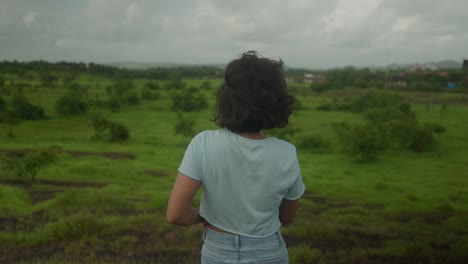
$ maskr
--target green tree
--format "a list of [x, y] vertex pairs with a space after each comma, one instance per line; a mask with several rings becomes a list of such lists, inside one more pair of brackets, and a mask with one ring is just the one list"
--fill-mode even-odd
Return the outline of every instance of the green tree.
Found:
[[160, 88], [159, 84], [157, 82], [149, 81], [150, 82], [146, 82], [144, 86], [146, 88], [150, 90], [159, 90]]
[[116, 122], [110, 122], [108, 125], [109, 132], [108, 141], [112, 142], [125, 141], [129, 139], [130, 137], [129, 131], [128, 131], [127, 127], [120, 123]]
[[58, 98], [55, 104], [55, 109], [58, 114], [67, 116], [70, 115], [77, 115], [85, 113], [87, 110], [87, 104], [85, 99], [81, 93], [74, 92], [70, 92]]
[[366, 162], [376, 160], [380, 152], [385, 149], [385, 143], [382, 137], [379, 133], [379, 131], [370, 125], [361, 125], [351, 126], [345, 122], [340, 123], [333, 124], [333, 129], [337, 136], [340, 144], [340, 151], [349, 156], [352, 160], [360, 162]]
[[44, 73], [46, 74], [41, 74], [40, 78], [41, 80], [42, 85], [46, 87], [54, 87], [55, 83], [56, 85], [58, 81], [59, 80], [57, 76], [53, 74], [49, 73]]
[[14, 136], [13, 128], [20, 123], [20, 119], [14, 112], [7, 110], [3, 110], [5, 111], [0, 111], [0, 121], [5, 122], [8, 126], [7, 138], [13, 138]]
[[96, 113], [95, 113], [91, 115], [91, 124], [94, 130], [94, 134], [92, 138], [94, 140], [100, 140], [105, 138], [106, 136], [106, 129], [107, 131], [109, 125], [109, 121], [105, 117], [100, 114]]
[[45, 118], [44, 110], [41, 107], [31, 104], [22, 93], [18, 92], [13, 95], [11, 106], [13, 112], [18, 118], [26, 120], [36, 120]]
[[110, 121], [103, 116], [99, 114], [93, 114], [91, 117], [91, 124], [93, 128], [95, 133], [91, 139], [94, 140], [105, 140], [111, 142], [125, 141], [130, 138], [130, 134], [128, 128], [122, 124], [114, 121]]
[[172, 92], [171, 97], [172, 101], [171, 105], [171, 109], [175, 111], [180, 111], [187, 112], [200, 110], [205, 109], [208, 105], [205, 95], [202, 93], [197, 91], [197, 87], [191, 87], [180, 90], [176, 90]]
[[174, 125], [174, 129], [175, 135], [179, 135], [180, 134], [185, 138], [191, 137], [195, 134], [194, 129], [195, 122], [194, 120], [190, 120], [186, 118], [180, 113], [177, 114], [178, 119], [177, 123]]
[[18, 180], [26, 182], [34, 182], [39, 171], [54, 163], [58, 156], [57, 150], [52, 148], [47, 149], [43, 149], [30, 152], [26, 154], [22, 157], [18, 159], [13, 159], [1, 158], [0, 162], [2, 170], [7, 174], [13, 174]]

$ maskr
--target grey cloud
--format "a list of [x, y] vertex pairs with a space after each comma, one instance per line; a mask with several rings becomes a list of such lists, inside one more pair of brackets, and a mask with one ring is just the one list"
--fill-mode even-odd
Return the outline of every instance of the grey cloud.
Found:
[[468, 35], [464, 25], [468, 23], [468, 7], [463, 0], [448, 0], [444, 1], [426, 0], [405, 1], [401, 0], [343, 0], [327, 1], [311, 0], [270, 1], [188, 0], [175, 1], [149, 0], [82, 0], [70, 1], [48, 0], [41, 1], [27, 0], [3, 0], [0, 5], [0, 59], [12, 59], [29, 60], [33, 59], [95, 61], [100, 62], [126, 60], [201, 63], [223, 63], [248, 49], [258, 49], [263, 56], [282, 57], [288, 66], [327, 67], [349, 65], [378, 65], [390, 62], [427, 61], [435, 59], [461, 59], [465, 54]]

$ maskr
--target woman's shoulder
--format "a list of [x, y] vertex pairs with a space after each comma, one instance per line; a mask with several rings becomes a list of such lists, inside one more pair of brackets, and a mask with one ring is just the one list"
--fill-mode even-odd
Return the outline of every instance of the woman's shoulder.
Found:
[[206, 130], [202, 131], [197, 134], [192, 138], [192, 142], [197, 142], [201, 141], [212, 140], [216, 138], [219, 138], [223, 132], [221, 129], [217, 129], [219, 130]]

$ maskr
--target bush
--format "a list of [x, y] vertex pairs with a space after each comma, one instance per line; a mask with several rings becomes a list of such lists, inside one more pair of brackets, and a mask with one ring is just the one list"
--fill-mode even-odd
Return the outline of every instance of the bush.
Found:
[[321, 136], [312, 134], [313, 135], [307, 135], [299, 139], [297, 144], [301, 147], [305, 148], [309, 148], [315, 150], [321, 150], [326, 149], [329, 147], [330, 143]]
[[150, 90], [159, 90], [160, 88], [159, 84], [156, 82], [149, 82], [145, 83], [144, 87]]
[[109, 132], [108, 141], [112, 142], [123, 141], [128, 140], [130, 136], [129, 133], [128, 129], [122, 124], [115, 122], [110, 122], [108, 126], [109, 128]]
[[432, 131], [429, 127], [420, 127], [417, 132], [416, 136], [410, 147], [413, 151], [417, 152], [421, 152], [428, 151], [432, 149], [434, 144], [434, 140], [433, 136]]
[[355, 112], [363, 112], [370, 109], [381, 108], [387, 108], [398, 109], [402, 112], [409, 112], [409, 104], [405, 102], [404, 98], [398, 95], [394, 95], [387, 93], [381, 93], [369, 92], [353, 100], [351, 106], [351, 110]]
[[212, 85], [211, 82], [207, 81], [205, 81], [200, 85], [199, 89], [200, 87], [200, 90], [210, 90], [212, 89]]
[[434, 132], [434, 133], [441, 134], [446, 132], [446, 128], [443, 126], [439, 124], [433, 123], [426, 123], [422, 126], [426, 127]]
[[101, 115], [99, 114], [93, 114], [91, 117], [91, 122], [95, 133], [92, 139], [98, 140], [103, 139], [105, 138], [105, 134], [109, 124], [109, 121]]
[[376, 160], [378, 157], [379, 152], [385, 149], [386, 145], [378, 130], [370, 125], [360, 125], [350, 126], [347, 122], [333, 124], [333, 129], [337, 136], [340, 143], [340, 150], [345, 154], [355, 161], [364, 162]]
[[81, 94], [79, 93], [72, 92], [64, 95], [58, 98], [55, 104], [55, 109], [58, 114], [67, 116], [70, 115], [77, 115], [85, 113], [87, 110], [87, 105], [85, 100]]
[[294, 98], [294, 103], [293, 107], [295, 111], [302, 110], [306, 109], [305, 108], [302, 102], [295, 97]]
[[195, 124], [195, 121], [193, 120], [186, 119], [186, 118], [181, 115], [183, 114], [178, 113], [178, 122], [176, 123], [174, 127], [174, 131], [176, 135], [181, 134], [186, 138], [188, 137], [192, 137], [195, 133], [193, 128]]
[[122, 99], [127, 103], [132, 105], [136, 105], [140, 103], [140, 98], [139, 98], [137, 93], [133, 91], [131, 92], [129, 92], [125, 93]]
[[149, 89], [145, 87], [146, 88], [142, 88], [140, 92], [140, 99], [143, 100], [152, 100], [153, 98], [153, 94], [150, 89]]
[[46, 167], [55, 162], [57, 155], [57, 150], [53, 148], [49, 148], [35, 151], [28, 153], [19, 159], [12, 159], [2, 158], [0, 161], [2, 170], [7, 174], [13, 174], [19, 180], [27, 182], [31, 181], [34, 182], [36, 178], [37, 173], [42, 169]]
[[331, 102], [327, 101], [322, 101], [316, 108], [317, 110], [322, 111], [331, 111], [333, 110], [333, 106]]
[[41, 107], [33, 105], [29, 103], [25, 103], [15, 108], [14, 112], [20, 119], [27, 120], [36, 120], [45, 118], [44, 110]]
[[197, 88], [192, 87], [180, 90], [176, 90], [172, 92], [172, 100], [171, 109], [175, 111], [180, 111], [185, 112], [196, 111], [205, 109], [208, 105], [207, 101], [203, 93], [197, 92]]
[[268, 135], [272, 136], [285, 140], [289, 141], [293, 141], [294, 138], [297, 133], [300, 132], [300, 129], [296, 127], [291, 124], [289, 124], [289, 125], [283, 128], [277, 128], [269, 130], [267, 132]]
[[116, 112], [120, 111], [121, 107], [121, 103], [119, 98], [115, 96], [111, 96], [107, 101], [106, 104], [112, 112]]
[[78, 83], [72, 83], [68, 85], [68, 88], [73, 91], [78, 92], [82, 90], [84, 88]]
[[19, 118], [25, 120], [36, 120], [45, 118], [44, 110], [41, 107], [33, 105], [27, 101], [27, 99], [21, 94], [18, 93], [13, 96], [12, 101], [13, 114], [17, 116]]
[[105, 140], [111, 142], [115, 142], [129, 140], [130, 136], [128, 129], [124, 125], [117, 122], [111, 121], [99, 114], [95, 114], [91, 116], [91, 124], [93, 128], [95, 133], [91, 139], [94, 140]]

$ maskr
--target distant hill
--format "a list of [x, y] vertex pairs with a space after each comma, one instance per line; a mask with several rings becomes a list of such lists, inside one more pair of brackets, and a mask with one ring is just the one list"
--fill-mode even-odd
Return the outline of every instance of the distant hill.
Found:
[[432, 64], [434, 64], [440, 69], [460, 69], [462, 66], [462, 62], [454, 61], [450, 60], [446, 60], [446, 61], [435, 62]]
[[431, 62], [421, 63], [399, 64], [390, 64], [385, 66], [379, 67], [373, 67], [376, 68], [386, 70], [407, 69], [411, 68], [412, 66], [417, 65], [421, 66], [423, 68], [430, 68], [434, 65], [437, 70], [444, 69], [461, 69], [462, 65], [462, 62], [450, 60], [443, 60], [445, 61]]

